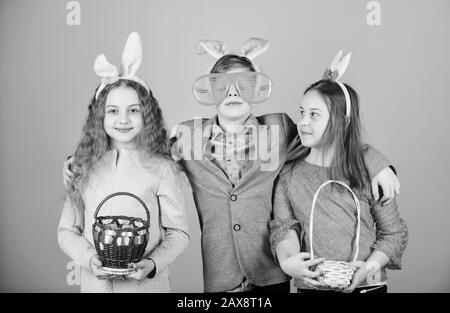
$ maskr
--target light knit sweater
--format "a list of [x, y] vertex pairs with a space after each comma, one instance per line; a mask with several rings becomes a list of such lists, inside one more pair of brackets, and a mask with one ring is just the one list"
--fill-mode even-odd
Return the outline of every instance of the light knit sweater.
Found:
[[[80, 216], [70, 200], [65, 201], [58, 229], [58, 241], [62, 250], [81, 267], [81, 292], [170, 292], [169, 275], [168, 265], [172, 263], [188, 246], [188, 231], [185, 210], [184, 197], [182, 191], [183, 184], [189, 184], [184, 174], [176, 169], [169, 161], [154, 157], [143, 159], [137, 150], [109, 150], [90, 172], [88, 179], [81, 189], [81, 194], [84, 206], [84, 216]], [[97, 253], [93, 245], [92, 227], [95, 210], [100, 202], [108, 195], [119, 191], [130, 192], [142, 199], [150, 211], [150, 221], [149, 238], [144, 257], [151, 257], [156, 265], [156, 273], [154, 277], [138, 281], [133, 279], [121, 280], [110, 280], [98, 279], [92, 272], [89, 265], [90, 258]], [[98, 215], [124, 215], [138, 217], [146, 219], [145, 210], [139, 202], [133, 198], [124, 196], [118, 196], [110, 199], [103, 205]]]

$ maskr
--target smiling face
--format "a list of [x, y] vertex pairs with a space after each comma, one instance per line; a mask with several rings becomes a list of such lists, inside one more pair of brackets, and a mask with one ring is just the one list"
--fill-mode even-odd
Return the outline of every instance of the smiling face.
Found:
[[143, 119], [138, 95], [134, 89], [127, 87], [119, 86], [111, 90], [108, 95], [105, 104], [105, 111], [104, 126], [106, 133], [110, 136], [113, 147], [117, 149], [123, 148], [132, 149], [136, 148], [136, 138], [143, 128]]
[[323, 142], [322, 138], [329, 121], [330, 116], [328, 107], [322, 96], [317, 91], [313, 90], [306, 93], [303, 98], [300, 108], [300, 117], [297, 126], [301, 141], [304, 146], [311, 148], [320, 148]]
[[[227, 95], [223, 101], [218, 105], [216, 107], [218, 114], [222, 121], [236, 122], [238, 121], [245, 120], [247, 116], [251, 113], [252, 109], [252, 105], [245, 102], [239, 94], [239, 92], [234, 84], [231, 84]], [[225, 72], [228, 73], [233, 73], [248, 72], [249, 70], [243, 67], [238, 67]]]

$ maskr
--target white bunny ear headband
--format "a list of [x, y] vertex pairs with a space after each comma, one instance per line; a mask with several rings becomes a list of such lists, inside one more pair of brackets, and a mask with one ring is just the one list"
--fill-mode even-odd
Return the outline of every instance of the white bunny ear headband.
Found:
[[347, 53], [343, 58], [341, 49], [334, 58], [331, 63], [329, 67], [325, 71], [322, 78], [336, 82], [341, 88], [344, 94], [346, 103], [346, 118], [350, 119], [351, 106], [351, 102], [349, 93], [347, 89], [344, 84], [340, 80], [340, 79], [346, 70], [348, 66], [351, 56], [351, 52]]
[[136, 72], [139, 67], [142, 60], [142, 45], [140, 37], [137, 32], [133, 32], [129, 35], [124, 47], [121, 60], [121, 72], [120, 75], [116, 67], [108, 62], [104, 54], [97, 55], [94, 65], [94, 72], [100, 77], [101, 83], [95, 94], [96, 100], [100, 93], [107, 85], [115, 83], [120, 79], [125, 79], [134, 81], [145, 87], [148, 92], [149, 89], [143, 80], [136, 76]]
[[[222, 41], [214, 40], [200, 40], [197, 45], [197, 54], [208, 54], [212, 56], [216, 61], [225, 55], [233, 53], [228, 51], [226, 47]], [[251, 61], [256, 57], [261, 54], [265, 52], [269, 47], [269, 41], [265, 39], [259, 38], [249, 38], [246, 42], [241, 48], [241, 52], [240, 56], [246, 57]], [[253, 65], [258, 72], [260, 72], [259, 68], [253, 64]], [[213, 63], [209, 68], [208, 73], [214, 65]]]

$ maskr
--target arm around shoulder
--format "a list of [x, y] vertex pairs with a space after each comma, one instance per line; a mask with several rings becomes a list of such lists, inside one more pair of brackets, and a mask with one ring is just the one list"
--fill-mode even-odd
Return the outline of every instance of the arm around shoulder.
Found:
[[371, 249], [381, 251], [389, 257], [389, 261], [386, 267], [390, 269], [401, 269], [401, 258], [406, 248], [408, 240], [408, 229], [406, 223], [400, 216], [395, 199], [387, 205], [383, 206], [379, 201], [373, 201], [371, 212], [376, 225], [376, 240]]
[[[300, 230], [300, 223], [295, 217], [289, 198], [288, 189], [288, 184], [287, 180], [293, 167], [289, 164], [284, 166], [275, 183], [273, 194], [273, 218], [270, 224], [270, 240], [272, 252], [275, 260], [278, 261], [278, 255], [277, 250], [281, 242], [285, 240], [288, 237], [292, 237], [292, 230], [296, 230], [297, 236]], [[295, 247], [295, 241], [293, 246], [290, 240], [289, 247]]]
[[286, 113], [281, 113], [282, 119], [282, 123], [285, 136], [287, 152], [287, 161], [291, 161], [296, 159], [300, 157], [306, 157], [308, 153], [309, 149], [302, 145], [300, 137], [298, 133], [297, 126], [292, 120]]
[[395, 173], [395, 170], [388, 158], [383, 154], [368, 144], [363, 144], [364, 156], [364, 161], [370, 177], [372, 179], [384, 169], [390, 167]]
[[185, 203], [183, 190], [187, 183], [187, 179], [184, 173], [177, 169], [175, 164], [165, 164], [161, 174], [161, 182], [157, 193], [160, 205], [161, 217], [161, 227], [165, 233], [163, 241], [146, 257], [155, 262], [156, 271], [152, 274], [157, 274], [169, 266], [180, 254], [186, 250], [189, 240], [188, 223], [185, 208]]

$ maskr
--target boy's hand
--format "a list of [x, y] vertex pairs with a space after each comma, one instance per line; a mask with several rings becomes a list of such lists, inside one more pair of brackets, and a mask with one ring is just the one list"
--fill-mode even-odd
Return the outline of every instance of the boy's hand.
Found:
[[72, 156], [63, 163], [63, 182], [65, 187], [68, 188], [68, 187], [72, 182], [74, 173], [72, 172], [71, 167], [73, 163], [74, 159], [73, 156]]
[[298, 253], [287, 258], [280, 262], [280, 266], [285, 273], [290, 276], [302, 280], [306, 284], [314, 288], [318, 287], [323, 286], [323, 284], [314, 279], [321, 275], [321, 273], [309, 270], [309, 267], [316, 265], [324, 261], [324, 258], [320, 258], [306, 261], [306, 259], [310, 259], [310, 253]]
[[141, 281], [146, 278], [149, 273], [152, 272], [155, 267], [155, 263], [151, 260], [147, 259], [144, 259], [139, 262], [134, 264], [134, 266], [133, 266], [136, 270], [137, 271], [126, 276], [130, 278]]
[[380, 202], [385, 205], [392, 201], [396, 195], [400, 194], [400, 183], [397, 177], [390, 167], [386, 167], [372, 179], [372, 191], [374, 199], [377, 200], [379, 199], [378, 185], [382, 188], [383, 192], [383, 197]]

